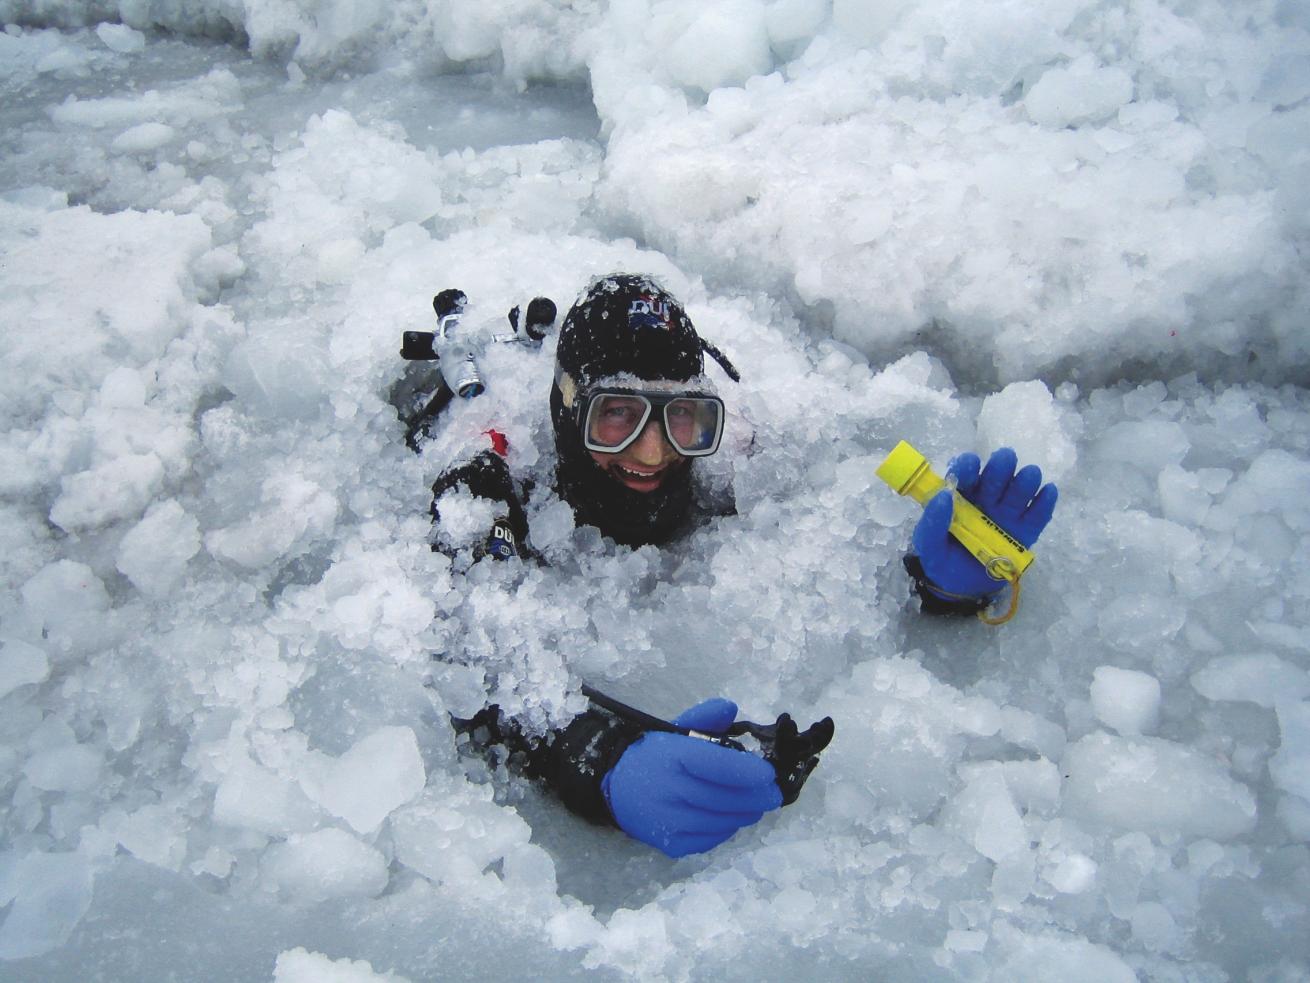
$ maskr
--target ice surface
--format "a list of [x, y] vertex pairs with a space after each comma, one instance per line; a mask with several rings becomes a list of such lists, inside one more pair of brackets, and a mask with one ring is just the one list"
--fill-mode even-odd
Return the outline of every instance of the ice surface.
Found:
[[[1297, 980], [1307, 948], [1310, 451], [1305, 235], [1310, 22], [1294, 4], [869, 3], [786, 0], [474, 3], [470, 0], [0, 3], [0, 313], [7, 345], [0, 406], [0, 955], [5, 979], [236, 979], [783, 978], [1039, 980]], [[664, 551], [616, 549], [574, 521], [549, 485], [555, 454], [545, 410], [553, 345], [492, 345], [482, 360], [489, 394], [457, 406], [421, 458], [406, 451], [386, 393], [400, 374], [399, 331], [431, 329], [431, 294], [458, 285], [494, 317], [540, 293], [566, 307], [591, 276], [618, 268], [656, 273], [743, 371], [739, 386], [714, 372], [731, 412], [724, 452], [702, 463], [708, 492], [734, 491], [737, 510]], [[470, 716], [489, 698], [542, 729], [581, 710], [581, 679], [664, 716], [721, 693], [753, 720], [836, 718], [837, 737], [799, 800], [708, 855], [670, 862], [613, 830], [590, 828], [501, 767], [458, 756], [446, 715]], [[883, 491], [871, 472], [898, 438], [934, 460], [1009, 444], [1062, 487], [1016, 619], [1001, 629], [917, 614], [900, 563], [918, 508]], [[508, 436], [510, 468], [530, 481], [530, 538], [549, 563], [464, 564], [428, 550], [427, 490], [440, 469], [486, 447], [490, 427]], [[442, 533], [472, 543], [485, 528], [487, 506], [451, 496]]]

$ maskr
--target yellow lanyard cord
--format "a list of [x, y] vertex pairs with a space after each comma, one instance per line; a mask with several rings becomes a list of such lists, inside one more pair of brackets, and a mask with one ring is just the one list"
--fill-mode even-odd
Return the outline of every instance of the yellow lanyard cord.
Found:
[[1006, 580], [1011, 586], [1010, 606], [1005, 613], [997, 617], [987, 616], [985, 608], [977, 613], [979, 620], [990, 626], [998, 626], [1004, 624], [1013, 618], [1018, 611], [1020, 592], [1020, 572], [1012, 560], [1004, 556], [996, 556], [987, 565], [987, 574], [993, 578]]
[[[1010, 584], [1011, 590], [1009, 608], [999, 617], [992, 617], [987, 614], [987, 608], [977, 611], [977, 618], [988, 626], [997, 626], [1005, 624], [1017, 614], [1020, 600], [1020, 576], [1013, 563], [1004, 557], [996, 557], [988, 565], [988, 572], [993, 578], [1006, 580]], [[973, 596], [956, 594], [945, 590], [933, 584], [931, 590], [945, 597], [963, 601], [977, 601]]]
[[978, 619], [988, 626], [997, 626], [1005, 624], [1013, 618], [1018, 610], [1020, 598], [1020, 581], [1017, 577], [1010, 581], [1011, 587], [1010, 603], [1007, 612], [995, 618], [988, 616], [985, 609], [977, 612]]

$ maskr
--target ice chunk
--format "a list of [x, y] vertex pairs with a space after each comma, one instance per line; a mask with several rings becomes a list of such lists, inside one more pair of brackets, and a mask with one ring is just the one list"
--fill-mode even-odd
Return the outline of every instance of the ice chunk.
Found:
[[1084, 854], [1074, 853], [1065, 857], [1058, 862], [1055, 867], [1044, 875], [1046, 880], [1059, 892], [1067, 894], [1079, 894], [1090, 890], [1096, 883], [1097, 864]]
[[88, 470], [64, 477], [61, 482], [61, 493], [50, 510], [50, 520], [63, 529], [70, 531], [94, 528], [122, 518], [133, 517], [144, 509], [161, 485], [164, 477], [163, 462], [154, 452], [139, 454], [127, 454], [105, 462]]
[[287, 898], [303, 902], [310, 902], [338, 898], [374, 898], [386, 887], [389, 878], [386, 859], [380, 852], [343, 830], [330, 828], [307, 834], [294, 834], [285, 842], [269, 848], [260, 864], [261, 876], [269, 887]]
[[752, 76], [768, 72], [772, 66], [768, 32], [765, 25], [763, 5], [757, 0], [723, 0], [712, 5], [666, 5], [661, 9], [679, 14], [690, 12], [690, 20], [671, 42], [664, 53], [663, 66], [677, 84], [710, 92], [722, 86], [741, 85]]
[[469, 786], [426, 795], [419, 801], [398, 811], [392, 823], [397, 859], [435, 882], [447, 884], [476, 879], [489, 865], [527, 843], [532, 831], [513, 809], [496, 805], [482, 787]]
[[92, 790], [98, 784], [103, 764], [103, 756], [96, 750], [80, 743], [38, 751], [29, 758], [24, 767], [24, 773], [34, 787], [46, 791], [84, 792]]
[[1058, 806], [1061, 786], [1061, 778], [1058, 767], [1051, 761], [1042, 759], [1017, 759], [1003, 762], [992, 761], [973, 764], [964, 764], [959, 769], [962, 776], [971, 784], [975, 776], [990, 770], [998, 771], [1003, 777], [1005, 784], [1016, 804], [1026, 812], [1048, 810]]
[[313, 417], [320, 409], [332, 387], [328, 358], [321, 344], [287, 330], [279, 333], [267, 332], [253, 336], [232, 349], [224, 369], [223, 382], [254, 412], [275, 419], [303, 419]]
[[1283, 702], [1276, 708], [1280, 732], [1280, 748], [1271, 760], [1269, 766], [1270, 775], [1278, 787], [1305, 800], [1310, 803], [1310, 701], [1303, 700], [1298, 702]]
[[299, 781], [309, 798], [362, 833], [372, 832], [395, 809], [416, 797], [424, 788], [426, 772], [413, 730], [408, 727], [384, 727], [362, 739], [339, 758], [314, 753], [305, 762]]
[[377, 973], [369, 962], [363, 960], [337, 959], [301, 948], [296, 948], [279, 953], [274, 968], [273, 983], [410, 983], [407, 978], [391, 973]]
[[1310, 531], [1310, 498], [1305, 494], [1310, 485], [1310, 462], [1280, 449], [1268, 449], [1259, 454], [1247, 470], [1234, 481], [1222, 501], [1211, 513], [1211, 521], [1216, 528], [1231, 529], [1241, 517], [1267, 512], [1277, 514], [1293, 530], [1299, 532]]
[[575, 519], [572, 507], [564, 500], [557, 500], [546, 506], [532, 517], [530, 535], [533, 547], [549, 554], [552, 549], [568, 542], [575, 527]]
[[591, 958], [604, 958], [605, 964], [617, 967], [623, 974], [640, 979], [659, 975], [656, 968], [664, 964], [676, 943], [669, 935], [669, 916], [658, 906], [647, 906], [637, 909], [621, 908], [612, 915]]
[[132, 54], [144, 50], [146, 41], [144, 33], [122, 24], [103, 23], [96, 26], [95, 31], [96, 35], [107, 48], [119, 54]]
[[344, 282], [353, 274], [366, 250], [365, 244], [355, 237], [348, 236], [326, 242], [319, 248], [317, 277], [321, 282], [328, 283]]
[[[842, 721], [844, 740], [834, 742], [825, 753], [824, 762], [854, 780], [834, 784], [824, 792], [833, 812], [860, 823], [873, 811], [893, 805], [909, 813], [924, 816], [936, 808], [955, 783], [954, 770], [959, 741], [955, 718], [954, 690], [936, 684], [922, 667], [902, 659], [878, 659], [856, 666], [848, 684], [828, 693], [823, 704], [834, 719]], [[878, 747], [877, 755], [868, 751]]]
[[204, 542], [212, 554], [251, 569], [262, 567], [294, 551], [304, 543], [331, 530], [335, 524], [339, 507], [335, 496], [312, 481], [296, 473], [283, 473], [270, 478], [263, 484], [260, 510], [241, 521], [208, 534]]
[[105, 637], [105, 612], [110, 608], [110, 599], [103, 583], [87, 565], [62, 558], [46, 566], [23, 585], [21, 595], [28, 610], [38, 624], [44, 627], [58, 647], [49, 651], [56, 657], [61, 649], [79, 648], [83, 645], [103, 644]]
[[532, 843], [524, 842], [510, 848], [505, 852], [502, 865], [502, 879], [517, 891], [540, 892], [553, 895], [557, 889], [557, 875], [553, 854]]
[[1038, 124], [1052, 128], [1075, 127], [1108, 119], [1118, 113], [1132, 98], [1134, 88], [1131, 76], [1120, 68], [1097, 66], [1090, 55], [1075, 61], [1066, 68], [1056, 67], [1048, 68], [1024, 96], [1024, 106], [1030, 118]]
[[188, 561], [201, 549], [199, 523], [175, 499], [151, 505], [142, 520], [126, 534], [120, 544], [116, 566], [145, 596], [163, 598], [182, 581]]
[[1270, 62], [1257, 94], [1262, 101], [1286, 107], [1305, 102], [1310, 96], [1310, 70], [1301, 52], [1286, 51], [1278, 54]]
[[1082, 822], [1161, 835], [1176, 834], [1225, 840], [1248, 833], [1255, 825], [1256, 801], [1248, 788], [1233, 779], [1218, 762], [1182, 745], [1151, 737], [1118, 737], [1094, 732], [1071, 746], [1065, 757], [1065, 814]]
[[1209, 700], [1248, 701], [1271, 709], [1281, 701], [1296, 701], [1310, 698], [1310, 673], [1270, 653], [1257, 653], [1246, 655], [1225, 656], [1211, 660], [1191, 677], [1192, 686]]
[[502, 504], [474, 495], [459, 486], [444, 493], [438, 500], [436, 504], [440, 519], [437, 529], [438, 536], [443, 544], [454, 549], [466, 548], [485, 541], [498, 514], [505, 510]]
[[1174, 637], [1185, 623], [1187, 615], [1185, 607], [1171, 603], [1170, 597], [1141, 592], [1114, 598], [1097, 614], [1098, 629], [1103, 640], [1130, 650], [1149, 650], [1163, 641]]
[[822, 25], [827, 15], [827, 0], [774, 0], [766, 7], [765, 20], [771, 42], [776, 47], [810, 39]]
[[143, 407], [148, 397], [147, 383], [142, 373], [126, 366], [118, 366], [107, 373], [99, 388], [98, 401], [103, 409], [133, 409]]
[[1001, 720], [1001, 732], [1005, 739], [1019, 746], [1035, 751], [1049, 759], [1059, 760], [1067, 743], [1066, 733], [1062, 727], [1034, 713], [1011, 706], [1004, 706], [1000, 708]]
[[872, 4], [858, 0], [832, 0], [832, 20], [835, 27], [857, 43], [873, 47], [881, 44], [907, 9], [913, 7], [912, 0], [892, 0], [886, 3]]
[[[108, 372], [127, 361], [135, 365], [160, 356], [168, 343], [188, 326], [196, 283], [189, 265], [211, 249], [211, 231], [199, 216], [125, 210], [106, 215], [81, 206], [46, 212], [0, 202], [0, 234], [6, 254], [5, 279], [10, 288], [0, 302], [7, 328], [8, 373], [0, 386], [0, 404], [37, 410], [47, 399], [50, 385], [82, 391], [93, 389]], [[53, 335], [77, 340], [52, 352], [50, 342]]]
[[310, 831], [320, 824], [323, 815], [305, 796], [296, 784], [255, 763], [248, 758], [242, 757], [228, 771], [220, 783], [214, 799], [213, 818], [216, 823], [255, 830], [269, 835], [284, 836], [289, 833]]
[[1310, 652], [1310, 635], [1301, 626], [1256, 618], [1248, 621], [1247, 625], [1260, 640], [1269, 644], [1296, 652]]
[[1191, 446], [1185, 428], [1174, 421], [1153, 419], [1140, 421], [1128, 420], [1111, 425], [1093, 445], [1095, 455], [1100, 459], [1126, 463], [1149, 475], [1157, 475], [1170, 464], [1179, 465]]
[[173, 127], [166, 124], [154, 122], [145, 122], [132, 127], [118, 135], [112, 142], [111, 147], [115, 152], [128, 154], [143, 153], [150, 153], [167, 145], [176, 138], [177, 132]]
[[949, 930], [943, 944], [945, 949], [955, 952], [983, 952], [989, 939], [987, 933], [980, 931], [958, 930]]
[[1158, 725], [1161, 694], [1159, 681], [1147, 673], [1108, 666], [1101, 666], [1094, 670], [1090, 693], [1093, 711], [1098, 720], [1124, 735], [1151, 733]]
[[1301, 842], [1310, 841], [1310, 801], [1294, 795], [1288, 795], [1282, 797], [1278, 805], [1276, 813], [1280, 821], [1295, 840]]
[[50, 669], [48, 657], [42, 649], [17, 639], [0, 639], [0, 699], [21, 686], [42, 682], [49, 676]]
[[995, 863], [992, 886], [997, 902], [1006, 907], [1020, 903], [1032, 890], [1035, 873], [1035, 859], [1027, 829], [1007, 785], [1002, 769], [993, 767], [976, 771], [964, 789], [949, 805], [945, 813], [946, 827], [967, 841], [981, 854]]
[[998, 935], [1007, 956], [993, 977], [1013, 983], [1050, 983], [1056, 979], [1064, 983], [1138, 983], [1137, 974], [1120, 957], [1107, 947], [1091, 943], [1084, 939], [1072, 936], [1040, 935], [1007, 931]]
[[6, 864], [0, 855], [0, 908], [11, 905], [0, 929], [0, 959], [11, 960], [28, 958], [48, 952], [62, 945], [92, 903], [93, 873], [88, 860], [76, 853], [31, 853]]
[[102, 820], [100, 826], [124, 848], [140, 859], [170, 870], [180, 870], [187, 853], [187, 817], [164, 805], [147, 805], [129, 814], [119, 810], [111, 810]]
[[1163, 468], [1158, 476], [1157, 483], [1163, 514], [1166, 519], [1190, 526], [1200, 526], [1212, 504], [1212, 497], [1199, 476], [1185, 470], [1176, 464], [1170, 463]]
[[[351, 236], [363, 240], [405, 223], [425, 221], [436, 214], [442, 203], [443, 176], [435, 161], [387, 128], [361, 125], [347, 112], [334, 109], [310, 119], [302, 136], [303, 146], [290, 147], [275, 159], [274, 169], [261, 193], [266, 215], [248, 235], [241, 251], [257, 262], [282, 264], [287, 277], [315, 279], [319, 270], [319, 250], [325, 244]], [[301, 338], [287, 326], [281, 326], [243, 356], [242, 374], [255, 376], [256, 388], [267, 384], [271, 413], [280, 405], [294, 410], [295, 395], [302, 385], [318, 398], [334, 390], [336, 382], [323, 356], [323, 339]], [[295, 375], [298, 362], [305, 359], [312, 375], [301, 383]], [[261, 365], [261, 356], [272, 360], [270, 365]]]
[[953, 827], [985, 857], [998, 861], [1029, 848], [1029, 837], [1001, 773], [995, 769], [987, 769], [970, 781], [966, 787], [951, 803], [949, 825]]
[[1150, 951], [1171, 951], [1178, 943], [1178, 926], [1169, 909], [1159, 902], [1141, 902], [1133, 909], [1130, 921], [1134, 938]]
[[1045, 481], [1056, 481], [1070, 471], [1077, 462], [1077, 452], [1073, 442], [1063, 429], [1057, 406], [1049, 389], [1040, 381], [1011, 383], [1000, 392], [984, 399], [977, 421], [979, 446], [984, 448], [1013, 447], [1021, 465], [1034, 464], [1041, 468]]
[[470, 719], [486, 706], [487, 690], [485, 671], [482, 667], [438, 662], [431, 669], [431, 685], [438, 692], [447, 711], [459, 718]]

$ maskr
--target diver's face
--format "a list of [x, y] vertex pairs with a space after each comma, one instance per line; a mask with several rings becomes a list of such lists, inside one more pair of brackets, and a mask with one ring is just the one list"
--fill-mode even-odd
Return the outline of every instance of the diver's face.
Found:
[[592, 458], [602, 470], [629, 489], [646, 494], [657, 491], [671, 475], [688, 464], [690, 459], [679, 454], [666, 438], [659, 420], [653, 414], [637, 439], [619, 453], [589, 452]]

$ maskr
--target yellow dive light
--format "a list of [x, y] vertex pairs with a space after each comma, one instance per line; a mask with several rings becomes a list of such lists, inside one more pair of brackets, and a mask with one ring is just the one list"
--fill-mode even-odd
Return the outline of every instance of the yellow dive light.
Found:
[[[1013, 538], [952, 487], [954, 505], [949, 531], [983, 566], [990, 577], [1015, 584], [1035, 558], [1033, 553]], [[901, 440], [876, 470], [876, 474], [899, 494], [909, 496], [924, 506], [938, 492], [949, 487], [946, 481], [932, 470], [925, 457], [907, 442]]]

